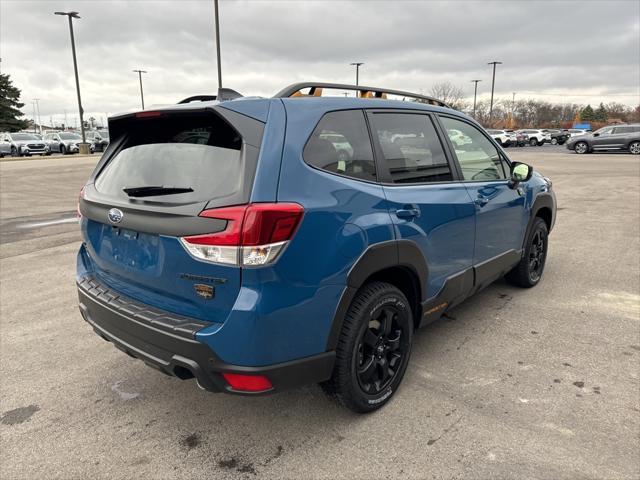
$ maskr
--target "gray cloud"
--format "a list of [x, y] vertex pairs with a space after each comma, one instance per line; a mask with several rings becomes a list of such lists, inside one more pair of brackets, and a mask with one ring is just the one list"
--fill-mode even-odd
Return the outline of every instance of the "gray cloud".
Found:
[[[270, 95], [290, 82], [309, 79], [352, 83], [354, 73], [348, 62], [365, 61], [361, 74], [361, 83], [427, 92], [435, 82], [451, 81], [472, 94], [471, 78], [481, 78], [480, 94], [487, 95], [491, 79], [490, 60], [501, 60], [495, 85], [498, 98], [510, 99], [514, 90], [519, 97], [585, 103], [616, 101], [636, 105], [640, 98], [640, 3], [635, 1], [505, 2], [457, 1], [442, 2], [396, 1], [220, 1], [224, 84], [250, 95]], [[89, 115], [99, 116], [139, 107], [137, 76], [130, 70], [141, 67], [150, 72], [144, 77], [146, 104], [166, 104], [194, 94], [213, 93], [216, 88], [213, 1], [56, 1], [3, 0], [0, 4], [0, 53], [3, 73], [11, 74], [15, 84], [22, 89], [26, 115], [31, 115], [31, 98], [39, 98], [43, 120], [67, 110], [70, 117], [76, 114], [75, 91], [66, 18], [53, 16], [55, 10], [78, 10], [82, 18], [75, 25], [84, 109]], [[541, 94], [567, 92], [567, 96], [547, 96]]]

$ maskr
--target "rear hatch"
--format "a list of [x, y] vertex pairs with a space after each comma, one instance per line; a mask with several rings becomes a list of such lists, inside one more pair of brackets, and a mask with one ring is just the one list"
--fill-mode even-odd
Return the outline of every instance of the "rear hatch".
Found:
[[116, 291], [145, 303], [170, 312], [210, 321], [224, 321], [238, 294], [241, 282], [241, 269], [234, 263], [203, 261], [188, 250], [185, 238], [225, 232], [230, 221], [224, 218], [211, 218], [200, 214], [204, 211], [226, 206], [245, 204], [249, 201], [263, 128], [263, 123], [212, 104], [207, 107], [179, 107], [174, 110], [147, 111], [110, 119], [111, 144], [81, 193], [80, 204], [82, 232], [90, 269], [97, 279]]

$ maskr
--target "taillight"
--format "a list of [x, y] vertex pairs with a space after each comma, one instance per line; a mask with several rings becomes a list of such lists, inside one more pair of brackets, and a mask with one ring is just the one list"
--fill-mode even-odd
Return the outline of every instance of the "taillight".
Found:
[[163, 115], [162, 112], [158, 111], [141, 111], [143, 112], [139, 112], [135, 113], [135, 117], [138, 118], [151, 118], [158, 117]]
[[203, 217], [226, 220], [227, 224], [224, 231], [208, 234], [183, 237], [179, 240], [188, 252], [197, 259], [227, 265], [260, 266], [273, 263], [293, 236], [304, 213], [303, 207], [293, 203], [257, 203], [246, 205], [206, 210], [199, 215]]

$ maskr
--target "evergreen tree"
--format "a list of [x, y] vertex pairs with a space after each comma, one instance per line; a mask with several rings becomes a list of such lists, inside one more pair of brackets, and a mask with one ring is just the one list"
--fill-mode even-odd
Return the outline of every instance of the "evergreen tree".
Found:
[[593, 120], [598, 122], [602, 122], [603, 123], [607, 121], [607, 111], [603, 103], [601, 102], [599, 106], [595, 111]]
[[20, 110], [25, 105], [19, 101], [21, 91], [12, 85], [9, 75], [4, 74], [0, 74], [0, 131], [6, 131], [13, 132], [22, 130], [27, 128], [28, 121], [18, 118], [24, 115]]
[[589, 103], [580, 113], [580, 117], [581, 121], [585, 122], [589, 122], [594, 120], [594, 111], [592, 107], [591, 107]]

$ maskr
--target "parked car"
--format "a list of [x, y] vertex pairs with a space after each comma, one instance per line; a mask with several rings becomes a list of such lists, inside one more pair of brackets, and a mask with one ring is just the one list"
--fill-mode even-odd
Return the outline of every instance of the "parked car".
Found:
[[[299, 83], [286, 88], [272, 98], [237, 98], [232, 101], [198, 101], [110, 117], [114, 141], [79, 194], [82, 241], [76, 262], [80, 313], [99, 335], [133, 357], [181, 379], [194, 377], [204, 390], [256, 396], [319, 381], [325, 391], [356, 412], [370, 412], [386, 404], [397, 391], [410, 358], [413, 330], [440, 317], [443, 313], [504, 275], [514, 285], [533, 288], [543, 276], [549, 234], [557, 214], [552, 183], [526, 164], [511, 161], [476, 121], [432, 98], [405, 92], [400, 93], [432, 104], [372, 98], [300, 98], [306, 89], [335, 88], [362, 91], [362, 86]], [[181, 143], [195, 132], [208, 137], [205, 143]], [[339, 151], [345, 143], [354, 154], [341, 161]], [[367, 87], [376, 97], [395, 92]]]
[[[55, 133], [50, 133], [45, 135], [45, 142], [48, 144], [50, 153], [57, 152], [55, 153], [67, 154], [78, 153], [80, 148], [80, 143], [82, 143], [82, 136], [73, 132], [57, 132]], [[95, 145], [87, 136], [86, 139], [89, 143], [89, 147], [90, 153], [94, 153], [95, 149]]]
[[450, 128], [447, 132], [451, 142], [456, 146], [463, 146], [471, 143], [473, 141], [469, 137], [459, 130], [454, 128]]
[[516, 137], [516, 146], [521, 147], [523, 147], [528, 144], [529, 140], [529, 139], [528, 135], [520, 131], [512, 130], [513, 129], [509, 129], [504, 131], [514, 134]]
[[95, 145], [95, 151], [103, 152], [107, 147], [109, 143], [109, 131], [105, 129], [100, 130], [95, 130], [86, 132], [86, 139]]
[[543, 144], [551, 141], [551, 134], [541, 129], [522, 129], [521, 132], [527, 135], [529, 139], [528, 141], [530, 146], [542, 146]]
[[44, 141], [38, 137], [38, 134], [22, 132], [11, 133], [7, 132], [0, 135], [0, 156], [10, 155], [16, 157], [22, 156], [41, 155], [47, 155], [47, 147]]
[[517, 137], [515, 133], [504, 130], [488, 129], [487, 131], [493, 139], [497, 142], [503, 147], [515, 146], [517, 143]]
[[588, 134], [592, 132], [592, 130], [588, 129], [582, 129], [572, 128], [567, 130], [570, 134], [571, 139], [572, 138], [576, 136], [584, 135]]
[[626, 125], [616, 125], [604, 127], [590, 134], [573, 137], [567, 142], [566, 146], [569, 150], [573, 150], [579, 154], [589, 153], [601, 150], [626, 150], [633, 154], [640, 154], [640, 124], [630, 124]]
[[545, 129], [544, 132], [548, 132], [551, 137], [550, 143], [553, 145], [563, 145], [571, 136], [568, 130], [552, 129]]

